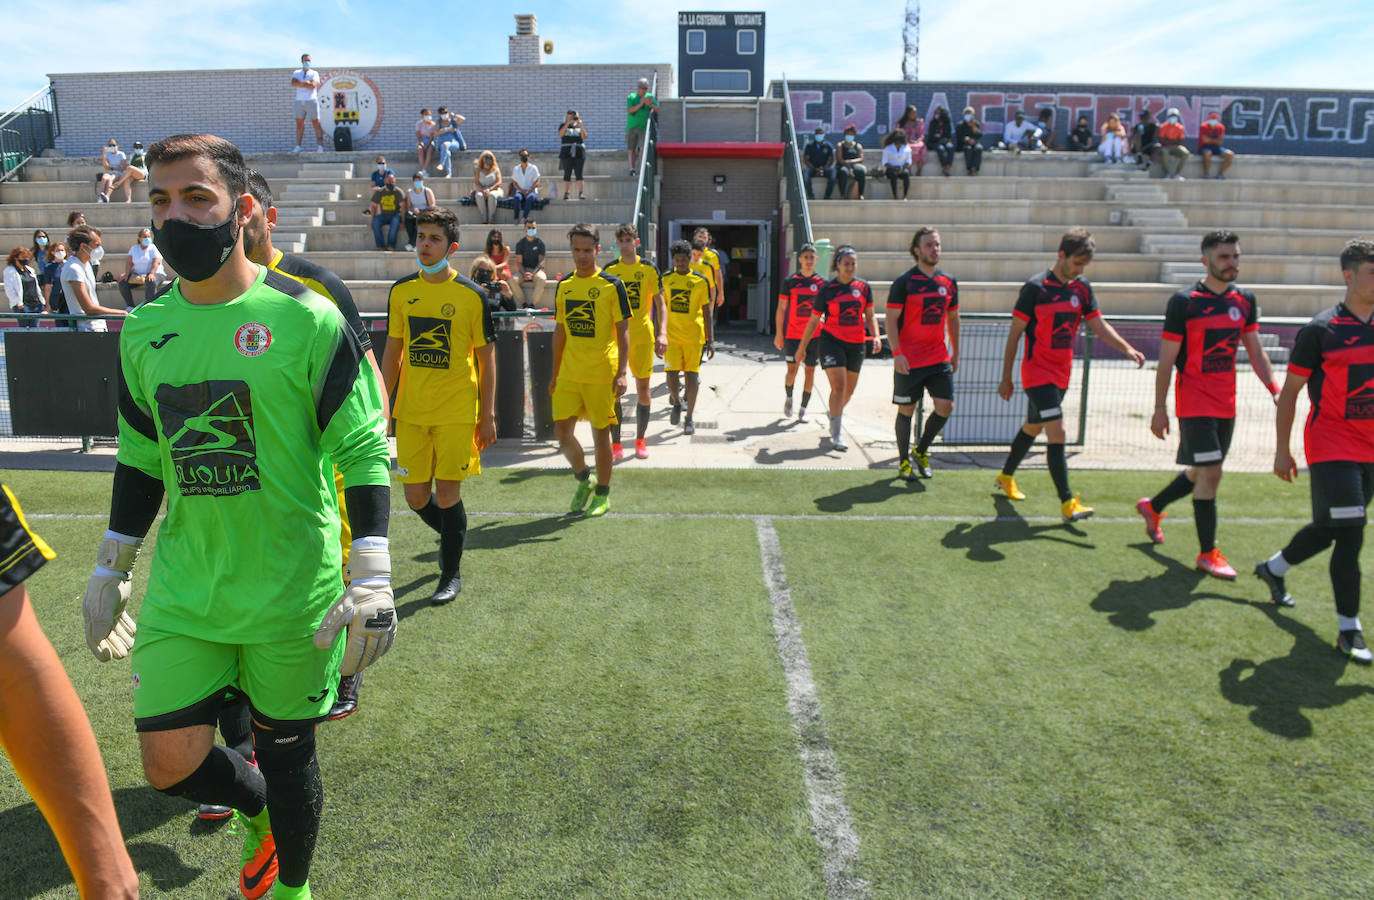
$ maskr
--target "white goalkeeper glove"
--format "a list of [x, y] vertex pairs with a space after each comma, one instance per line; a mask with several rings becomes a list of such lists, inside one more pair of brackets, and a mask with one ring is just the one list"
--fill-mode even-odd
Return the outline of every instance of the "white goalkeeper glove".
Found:
[[353, 675], [370, 665], [388, 651], [397, 630], [393, 593], [390, 581], [390, 558], [387, 538], [365, 537], [353, 541], [347, 571], [349, 583], [342, 597], [328, 610], [314, 635], [314, 643], [320, 650], [332, 646], [340, 631], [347, 628], [346, 644], [340, 667], [341, 676]]
[[87, 587], [83, 601], [83, 616], [87, 643], [95, 658], [102, 662], [126, 657], [133, 646], [136, 630], [134, 621], [125, 611], [131, 595], [130, 576], [143, 540], [108, 531], [99, 546], [97, 565]]

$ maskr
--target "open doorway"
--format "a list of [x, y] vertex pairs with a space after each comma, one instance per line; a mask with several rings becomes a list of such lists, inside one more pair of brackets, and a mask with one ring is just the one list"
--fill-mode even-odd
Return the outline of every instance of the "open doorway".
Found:
[[770, 224], [762, 221], [722, 221], [681, 219], [669, 221], [668, 243], [681, 238], [690, 240], [697, 227], [706, 227], [710, 232], [713, 246], [719, 255], [724, 273], [724, 304], [715, 316], [719, 325], [744, 324], [752, 321], [766, 328], [769, 320], [770, 278], [771, 255], [770, 250]]

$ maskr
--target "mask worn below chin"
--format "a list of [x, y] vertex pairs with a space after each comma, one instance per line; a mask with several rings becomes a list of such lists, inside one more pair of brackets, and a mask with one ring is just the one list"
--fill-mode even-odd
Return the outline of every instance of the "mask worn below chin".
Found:
[[448, 264], [447, 257], [441, 258], [441, 260], [432, 265], [428, 265], [422, 262], [417, 252], [416, 258], [418, 267], [423, 271], [429, 274], [435, 274], [443, 270]]
[[239, 238], [239, 231], [234, 230], [233, 225], [239, 206], [236, 198], [228, 218], [214, 225], [198, 225], [181, 219], [168, 219], [161, 228], [152, 226], [153, 240], [169, 266], [187, 281], [200, 282], [212, 277], [221, 269]]

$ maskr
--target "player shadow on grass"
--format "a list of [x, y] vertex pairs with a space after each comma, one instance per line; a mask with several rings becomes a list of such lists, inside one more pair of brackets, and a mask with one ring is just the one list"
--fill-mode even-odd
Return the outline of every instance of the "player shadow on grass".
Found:
[[[50, 828], [34, 803], [29, 802], [0, 812], [0, 834], [7, 837], [0, 845], [0, 896], [7, 898], [32, 898], [72, 883], [70, 871]], [[168, 797], [149, 787], [126, 787], [113, 790], [114, 802], [123, 835], [136, 871], [146, 876], [161, 893], [179, 893], [202, 875], [203, 870], [186, 865], [173, 849], [160, 842], [151, 843], [132, 840], [138, 835], [154, 830], [169, 821], [191, 813], [194, 807], [185, 801]]]
[[1248, 716], [1254, 725], [1277, 736], [1293, 739], [1312, 737], [1314, 727], [1303, 711], [1307, 709], [1329, 709], [1374, 692], [1374, 688], [1363, 684], [1339, 684], [1350, 661], [1309, 626], [1287, 615], [1271, 602], [1245, 604], [1259, 607], [1275, 624], [1296, 639], [1288, 656], [1257, 662], [1239, 657], [1218, 673], [1219, 691], [1224, 698], [1236, 705], [1253, 707]]
[[1166, 611], [1183, 609], [1200, 599], [1212, 599], [1236, 602], [1234, 597], [1210, 591], [1197, 591], [1198, 585], [1210, 576], [1160, 553], [1157, 544], [1141, 542], [1130, 546], [1166, 568], [1162, 573], [1134, 581], [1119, 579], [1111, 581], [1091, 603], [1091, 608], [1098, 612], [1110, 613], [1109, 622], [1125, 631], [1144, 631], [1157, 624], [1154, 615]]
[[828, 439], [817, 443], [816, 447], [802, 448], [774, 452], [765, 447], [758, 450], [754, 458], [755, 462], [762, 465], [776, 465], [788, 462], [803, 461], [826, 457], [835, 454], [838, 459], [839, 451], [831, 450]]
[[816, 498], [815, 503], [818, 509], [825, 512], [846, 512], [861, 504], [879, 504], [898, 496], [924, 493], [927, 489], [922, 481], [903, 481], [896, 479], [895, 473], [889, 473], [873, 483], [851, 487], [833, 494]]
[[1064, 536], [1087, 537], [1086, 533], [1073, 525], [1064, 523], [1033, 525], [1024, 519], [1006, 496], [996, 495], [993, 499], [997, 518], [976, 524], [958, 523], [941, 539], [942, 546], [948, 549], [966, 549], [968, 560], [980, 562], [999, 562], [1006, 558], [1004, 554], [994, 548], [994, 544], [1019, 542], [1031, 540], [1049, 540], [1080, 549], [1096, 549], [1094, 544], [1076, 541]]

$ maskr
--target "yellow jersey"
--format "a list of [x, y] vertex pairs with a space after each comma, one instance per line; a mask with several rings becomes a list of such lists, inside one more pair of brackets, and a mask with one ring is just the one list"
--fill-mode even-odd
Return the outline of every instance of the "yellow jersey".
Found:
[[618, 261], [605, 267], [604, 272], [620, 279], [624, 286], [631, 310], [629, 318], [629, 337], [632, 344], [653, 343], [654, 331], [651, 316], [654, 296], [661, 292], [658, 270], [641, 260], [633, 265]]
[[557, 285], [555, 304], [556, 320], [564, 329], [566, 338], [557, 378], [580, 383], [608, 384], [614, 380], [619, 361], [616, 324], [630, 317], [631, 310], [625, 286], [619, 279], [599, 268], [590, 276], [584, 278], [570, 272]]
[[714, 297], [716, 285], [716, 275], [715, 271], [703, 256], [702, 260], [690, 264], [690, 270], [701, 277], [707, 282], [708, 290], [713, 298]]
[[723, 276], [723, 270], [719, 254], [713, 247], [707, 247], [703, 252], [703, 262], [705, 262], [713, 269], [717, 282]]
[[424, 280], [418, 272], [396, 281], [390, 290], [388, 305], [388, 338], [402, 340], [401, 372], [393, 415], [398, 420], [421, 425], [468, 424], [478, 422], [480, 398], [473, 351], [494, 340], [494, 326], [481, 287], [457, 273], [451, 280], [435, 284]]
[[681, 344], [703, 344], [705, 340], [705, 325], [703, 309], [711, 304], [711, 298], [708, 281], [694, 272], [682, 276], [674, 270], [661, 275], [661, 281], [667, 302], [667, 339], [671, 342]]

